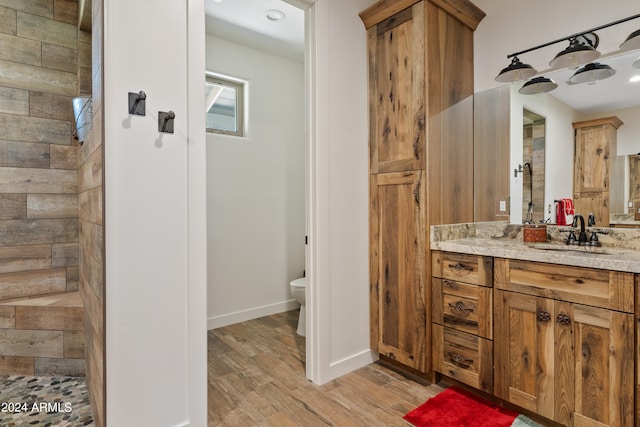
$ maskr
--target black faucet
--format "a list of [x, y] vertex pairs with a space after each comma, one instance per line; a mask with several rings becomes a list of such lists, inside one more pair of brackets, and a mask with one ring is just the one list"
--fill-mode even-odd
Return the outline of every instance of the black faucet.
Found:
[[583, 216], [579, 214], [575, 214], [574, 217], [572, 225], [573, 227], [577, 227], [578, 219], [580, 219], [580, 232], [578, 236], [578, 244], [581, 245], [586, 245], [588, 240], [585, 228], [585, 221]]

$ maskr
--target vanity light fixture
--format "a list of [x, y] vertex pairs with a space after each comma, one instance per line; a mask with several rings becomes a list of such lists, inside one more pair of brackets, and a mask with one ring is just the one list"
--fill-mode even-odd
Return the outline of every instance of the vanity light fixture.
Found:
[[549, 65], [554, 68], [577, 68], [579, 65], [591, 62], [599, 57], [600, 53], [596, 49], [599, 43], [599, 38], [596, 34], [591, 32], [570, 39], [570, 43], [568, 47], [559, 53], [550, 61]]
[[543, 76], [539, 76], [527, 81], [519, 91], [519, 93], [526, 95], [532, 95], [544, 93], [549, 92], [555, 89], [558, 85], [551, 79]]
[[628, 36], [626, 40], [620, 45], [620, 49], [625, 50], [629, 50], [640, 49], [640, 30], [636, 30]]
[[531, 65], [522, 63], [516, 55], [512, 60], [511, 64], [507, 67], [501, 70], [499, 74], [495, 79], [496, 81], [501, 82], [511, 82], [523, 80], [527, 79], [537, 74], [537, 70], [534, 69]]
[[[575, 83], [591, 83], [611, 76], [616, 73], [610, 66], [592, 62], [601, 55], [596, 49], [599, 43], [599, 36], [594, 32], [602, 29], [635, 19], [640, 18], [640, 13], [619, 20], [552, 41], [524, 50], [507, 55], [507, 59], [512, 59], [511, 64], [500, 71], [495, 80], [499, 82], [515, 82], [532, 77], [538, 72], [531, 66], [522, 63], [518, 57], [526, 53], [558, 43], [569, 40], [569, 46], [555, 56], [548, 64], [553, 68], [569, 68], [574, 69], [586, 64], [571, 77], [570, 82]], [[537, 77], [528, 82], [520, 89], [520, 93], [527, 94], [537, 94], [551, 91], [557, 87], [556, 83], [546, 77]], [[630, 34], [620, 46], [622, 50], [640, 49], [640, 29]], [[634, 64], [634, 68], [640, 68], [640, 58]]]
[[594, 84], [596, 81], [608, 78], [614, 75], [616, 71], [608, 65], [599, 63], [590, 63], [579, 69], [568, 79], [571, 84], [577, 84], [581, 83]]

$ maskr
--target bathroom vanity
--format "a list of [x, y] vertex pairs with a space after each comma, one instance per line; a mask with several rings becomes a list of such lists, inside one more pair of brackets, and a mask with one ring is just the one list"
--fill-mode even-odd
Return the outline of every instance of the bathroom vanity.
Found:
[[634, 347], [639, 309], [635, 301], [640, 285], [640, 253], [637, 230], [610, 230], [602, 239], [603, 247], [565, 246], [566, 236], [559, 231], [567, 227], [549, 227], [550, 241], [545, 243], [522, 243], [521, 226], [496, 223], [479, 223], [432, 227], [432, 291], [433, 367], [435, 371], [565, 426], [636, 426], [636, 396], [640, 396], [640, 384], [637, 376], [639, 349]]

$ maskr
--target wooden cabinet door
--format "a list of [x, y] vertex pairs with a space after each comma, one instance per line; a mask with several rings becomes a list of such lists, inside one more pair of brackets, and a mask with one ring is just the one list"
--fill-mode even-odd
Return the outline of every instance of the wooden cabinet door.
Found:
[[575, 166], [574, 187], [576, 192], [602, 192], [609, 191], [609, 164], [611, 139], [608, 136], [608, 130], [616, 130], [609, 125], [601, 125], [576, 129], [575, 144]]
[[557, 373], [554, 368], [554, 309], [553, 300], [515, 293], [495, 290], [494, 324], [501, 329], [494, 333], [494, 393], [498, 397], [551, 419], [554, 415], [554, 377]]
[[594, 213], [597, 227], [608, 227], [610, 223], [609, 195], [608, 191], [603, 193], [578, 193], [574, 194], [574, 208], [576, 214], [582, 214], [586, 221], [590, 213]]
[[389, 18], [368, 30], [368, 39], [370, 110], [370, 137], [371, 173], [383, 173], [423, 169], [425, 164], [425, 119], [424, 24], [424, 14], [422, 1]]
[[605, 309], [497, 290], [495, 302], [496, 323], [505, 331], [494, 335], [494, 391], [496, 396], [555, 421], [562, 425], [575, 427], [610, 426], [625, 427], [634, 425], [634, 326], [633, 315]]
[[371, 243], [372, 327], [372, 341], [377, 333], [377, 348], [379, 353], [422, 372], [427, 372], [427, 318], [425, 285], [426, 277], [426, 245], [424, 170], [411, 172], [371, 175], [372, 216], [371, 221]]
[[[557, 381], [556, 412], [555, 420], [564, 425], [579, 427], [596, 426], [616, 426], [621, 427], [634, 425], [634, 359], [634, 322], [633, 315], [610, 310], [581, 305], [558, 302], [556, 308], [556, 359], [558, 368], [555, 373]], [[563, 397], [574, 395], [573, 402], [562, 402]], [[573, 360], [569, 355], [573, 352]]]

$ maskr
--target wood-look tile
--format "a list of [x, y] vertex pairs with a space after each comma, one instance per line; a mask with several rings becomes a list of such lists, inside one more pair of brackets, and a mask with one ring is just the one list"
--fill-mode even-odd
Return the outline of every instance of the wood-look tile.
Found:
[[20, 115], [29, 115], [29, 91], [22, 89], [17, 89], [4, 87], [0, 87], [0, 113], [4, 113]]
[[15, 329], [15, 307], [9, 306], [4, 306], [0, 305], [0, 328], [5, 329]]
[[23, 245], [4, 247], [0, 247], [0, 274], [20, 271], [35, 270], [50, 268], [52, 263], [51, 245]]
[[29, 194], [27, 197], [27, 219], [44, 219], [67, 218], [77, 218], [78, 209], [77, 205], [78, 201], [77, 195], [73, 194]]
[[[46, 219], [24, 220], [12, 220], [0, 221], [0, 246], [11, 246], [37, 244], [78, 242], [78, 223], [77, 219], [72, 218], [70, 219]], [[2, 175], [0, 168], [0, 178]]]
[[48, 331], [16, 330], [0, 330], [0, 355], [9, 356], [38, 357], [62, 358], [63, 354], [63, 335], [62, 331]]
[[16, 329], [31, 330], [55, 330], [63, 331], [68, 330], [81, 331], [84, 327], [84, 309], [77, 307], [58, 307], [44, 306], [40, 307], [28, 306], [17, 306], [15, 315], [16, 317]]
[[70, 24], [76, 24], [78, 19], [78, 4], [77, 0], [54, 0], [54, 13], [53, 18], [58, 21], [64, 22]]
[[10, 8], [49, 18], [53, 18], [53, 2], [50, 0], [0, 0], [0, 5]]
[[23, 298], [35, 295], [42, 295], [51, 293], [62, 292], [66, 291], [66, 273], [65, 269], [55, 269], [53, 270], [35, 270], [31, 271], [0, 274], [0, 301], [4, 301], [17, 298]]
[[17, 35], [24, 38], [41, 41], [46, 41], [53, 44], [70, 48], [77, 48], [77, 30], [75, 25], [58, 21], [27, 13], [18, 12], [17, 17]]
[[359, 427], [365, 425], [369, 427], [408, 426], [401, 416], [444, 389], [438, 385], [424, 386], [378, 364], [371, 364], [320, 386], [310, 383], [305, 377], [305, 340], [295, 333], [298, 311], [296, 310], [212, 330], [208, 334], [209, 392], [209, 426], [302, 426], [309, 427], [320, 426]]
[[53, 244], [51, 248], [52, 258], [51, 264], [53, 268], [61, 267], [78, 266], [79, 262], [79, 247], [77, 243], [62, 243], [60, 244]]
[[50, 166], [50, 145], [46, 144], [11, 141], [4, 141], [0, 140], [0, 167], [10, 167], [33, 168], [48, 169]]
[[30, 90], [41, 91], [59, 95], [74, 96], [77, 94], [77, 83], [78, 79], [77, 74], [69, 72], [45, 68], [38, 66], [8, 61], [4, 60], [0, 60], [0, 85]]
[[78, 57], [77, 48], [71, 48], [43, 42], [42, 45], [42, 67], [67, 72], [78, 72]]
[[37, 117], [51, 119], [62, 120], [70, 122], [74, 122], [74, 116], [72, 106], [72, 96], [64, 96], [35, 91], [29, 91], [29, 103], [28, 114], [33, 117]]
[[8, 356], [4, 356], [0, 355], [0, 375], [34, 375], [35, 362], [34, 357]]
[[5, 34], [16, 35], [17, 31], [17, 14], [15, 10], [6, 7], [0, 6], [0, 32]]
[[35, 66], [41, 66], [42, 60], [42, 50], [40, 41], [31, 40], [6, 34], [0, 33], [0, 59]]
[[[0, 220], [19, 220], [26, 219], [26, 194], [0, 194]], [[0, 143], [0, 152], [1, 150], [1, 141]]]

